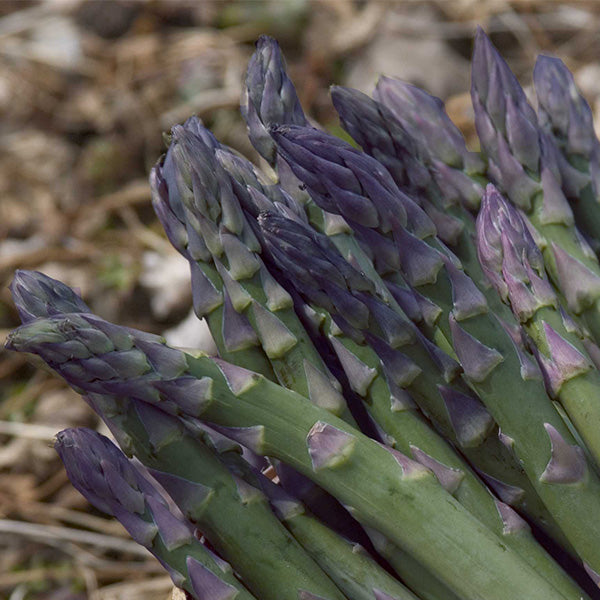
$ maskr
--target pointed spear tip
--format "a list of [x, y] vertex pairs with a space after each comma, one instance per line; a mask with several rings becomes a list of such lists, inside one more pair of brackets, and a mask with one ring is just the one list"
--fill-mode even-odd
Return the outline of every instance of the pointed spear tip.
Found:
[[55, 314], [83, 312], [89, 312], [89, 308], [77, 292], [62, 282], [52, 278], [38, 271], [20, 269], [15, 272], [13, 280], [9, 286], [14, 302], [24, 324], [38, 317], [47, 317]]
[[256, 49], [260, 51], [261, 50], [268, 47], [271, 48], [276, 47], [274, 48], [279, 48], [279, 44], [277, 40], [273, 37], [266, 34], [261, 34], [256, 41], [255, 44]]
[[565, 63], [560, 58], [542, 54], [537, 56], [537, 57], [533, 72], [534, 82], [536, 78], [543, 78], [555, 75], [557, 72], [567, 70]]

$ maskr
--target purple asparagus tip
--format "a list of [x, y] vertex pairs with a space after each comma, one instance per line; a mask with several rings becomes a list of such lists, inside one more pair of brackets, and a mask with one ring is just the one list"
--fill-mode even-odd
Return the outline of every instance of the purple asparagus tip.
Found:
[[522, 208], [530, 209], [532, 196], [542, 188], [537, 179], [543, 165], [553, 167], [548, 156], [542, 157], [542, 147], [537, 117], [516, 78], [484, 32], [478, 29], [475, 41], [472, 68], [472, 80], [471, 93], [475, 116], [475, 122], [482, 149], [489, 159], [489, 174], [507, 193], [513, 203]]
[[37, 271], [17, 270], [10, 287], [13, 299], [23, 323], [27, 323], [39, 317], [46, 317], [65, 312], [90, 312], [89, 308], [76, 292], [61, 282]]
[[277, 41], [271, 37], [263, 35], [257, 40], [256, 49], [249, 62], [246, 77], [245, 96], [242, 102], [241, 110], [247, 124], [249, 137], [254, 147], [272, 166], [276, 163], [276, 147], [268, 130], [270, 125], [279, 123], [284, 124], [308, 125], [293, 84], [287, 75], [284, 59]]
[[442, 101], [438, 98], [413, 85], [400, 80], [382, 76], [378, 81], [374, 95], [377, 100], [390, 110], [412, 137], [427, 153], [430, 160], [436, 159], [449, 166], [472, 172], [482, 172], [484, 168], [483, 162], [476, 154], [468, 151], [463, 136], [447, 114]]
[[425, 150], [417, 147], [418, 140], [414, 139], [388, 107], [357, 90], [338, 86], [331, 86], [331, 97], [343, 127], [364, 150], [386, 167], [400, 188], [417, 192], [431, 183], [431, 176], [423, 162]]
[[[153, 521], [143, 518], [146, 509], [146, 494], [150, 497], [155, 496], [160, 503], [165, 504], [158, 492], [141, 475], [118, 448], [105, 437], [89, 429], [66, 429], [57, 434], [55, 448], [65, 467], [68, 476], [74, 487], [97, 508], [108, 514], [116, 516], [124, 525], [135, 540], [145, 546], [150, 546], [154, 537], [158, 532], [158, 527]], [[188, 541], [192, 538], [188, 529], [187, 535]]]
[[510, 302], [513, 311], [521, 321], [529, 319], [541, 306], [556, 305], [556, 296], [546, 276], [542, 254], [531, 235], [523, 216], [501, 196], [491, 183], [486, 189], [476, 224], [478, 257], [486, 275], [503, 299]]
[[546, 130], [551, 132], [560, 146], [564, 147], [569, 154], [580, 154], [588, 157], [597, 143], [594, 133], [592, 112], [589, 105], [576, 87], [572, 74], [563, 62], [557, 58], [540, 55], [537, 60], [534, 70], [534, 82], [539, 103], [538, 111], [541, 124]]
[[422, 211], [405, 195], [400, 191], [387, 169], [374, 158], [358, 150], [339, 138], [312, 128], [286, 125], [271, 128], [271, 132], [278, 146], [278, 150], [295, 174], [306, 186], [311, 196], [322, 209], [342, 216], [348, 221], [367, 228], [379, 228], [387, 232], [397, 226], [406, 224], [409, 210], [414, 214]]

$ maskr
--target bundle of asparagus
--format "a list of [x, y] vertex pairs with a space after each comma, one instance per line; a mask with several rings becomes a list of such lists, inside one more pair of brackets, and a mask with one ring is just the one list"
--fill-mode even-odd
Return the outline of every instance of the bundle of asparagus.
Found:
[[[90, 430], [67, 430], [57, 434], [56, 448], [74, 485], [95, 507], [116, 517], [165, 567], [176, 584], [197, 600], [497, 600], [509, 598], [578, 600], [600, 596], [600, 348], [600, 267], [595, 251], [600, 241], [599, 143], [591, 131], [591, 113], [561, 61], [541, 56], [534, 74], [539, 100], [539, 119], [509, 68], [480, 29], [475, 42], [472, 91], [482, 155], [470, 152], [438, 99], [404, 82], [382, 77], [372, 98], [352, 89], [334, 88], [331, 94], [342, 124], [363, 151], [309, 125], [275, 40], [262, 36], [249, 65], [242, 109], [252, 143], [277, 174], [276, 181], [213, 136], [196, 117], [172, 129], [169, 148], [150, 174], [154, 207], [173, 246], [189, 261], [195, 312], [207, 321], [218, 348], [218, 358], [171, 348], [159, 337], [102, 320], [69, 287], [38, 272], [17, 271], [11, 290], [23, 324], [9, 336], [8, 348], [38, 355], [77, 390], [106, 423], [120, 447]], [[134, 457], [148, 469], [143, 473], [126, 457]]]

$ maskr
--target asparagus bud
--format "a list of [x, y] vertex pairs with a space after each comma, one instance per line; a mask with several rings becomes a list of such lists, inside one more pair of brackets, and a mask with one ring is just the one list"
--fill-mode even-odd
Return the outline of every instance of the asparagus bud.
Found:
[[539, 103], [538, 112], [541, 126], [552, 132], [554, 138], [567, 156], [580, 155], [588, 158], [598, 143], [594, 132], [592, 112], [589, 105], [576, 87], [572, 74], [560, 59], [541, 55], [537, 59], [534, 71], [534, 82]]
[[303, 125], [308, 125], [301, 107], [294, 87], [286, 72], [283, 58], [276, 40], [264, 35], [256, 42], [256, 50], [250, 60], [246, 76], [245, 96], [242, 102], [241, 110], [248, 126], [248, 132], [251, 142], [259, 152], [270, 164], [274, 165], [277, 153], [275, 145], [268, 131], [268, 126], [273, 123], [285, 123]]
[[148, 549], [168, 571], [175, 585], [183, 588], [199, 600], [213, 600], [217, 598], [225, 600], [250, 600], [254, 598], [233, 575], [231, 567], [215, 556], [196, 539], [191, 524], [174, 513], [150, 480], [143, 476], [116, 446], [105, 437], [89, 429], [66, 429], [57, 434], [55, 448], [64, 464], [67, 474], [73, 485], [88, 501], [101, 511], [114, 516], [123, 524], [134, 540]]
[[[278, 150], [284, 157], [298, 177], [304, 181], [312, 197], [323, 209], [340, 214], [351, 223], [355, 231], [364, 228], [379, 228], [386, 233], [411, 221], [419, 235], [431, 234], [435, 230], [433, 224], [422, 211], [405, 195], [400, 192], [390, 175], [381, 164], [346, 143], [326, 133], [310, 128], [291, 125], [271, 128], [271, 132], [278, 145]], [[376, 188], [379, 192], [375, 198], [366, 199], [362, 191]], [[394, 261], [391, 255], [387, 259]]]
[[483, 161], [474, 153], [467, 150], [463, 136], [447, 115], [442, 101], [419, 88], [400, 80], [382, 76], [378, 80], [374, 96], [380, 102], [388, 108], [427, 153], [431, 160], [437, 160], [450, 167], [464, 171], [468, 174], [481, 173], [485, 170]]
[[544, 240], [543, 254], [549, 274], [566, 299], [569, 309], [576, 314], [583, 316], [597, 343], [600, 338], [600, 266], [595, 255], [574, 224], [573, 212], [562, 191], [556, 147], [547, 134], [540, 130], [536, 116], [517, 80], [484, 33], [479, 29], [475, 42], [472, 78], [472, 95], [477, 130], [484, 150], [488, 156], [490, 174], [503, 189], [513, 204], [525, 211], [527, 215]]
[[49, 316], [69, 312], [89, 312], [90, 310], [81, 297], [70, 288], [62, 283], [36, 271], [17, 270], [10, 286], [11, 292], [22, 322], [27, 322], [41, 316]]
[[338, 113], [343, 127], [361, 146], [363, 150], [375, 158], [389, 170], [398, 186], [418, 191], [430, 183], [431, 177], [420, 156], [423, 151], [386, 106], [375, 101], [357, 90], [332, 85], [331, 91], [332, 101]]
[[571, 204], [578, 225], [594, 244], [597, 250], [600, 243], [598, 231], [600, 227], [600, 181], [597, 176], [600, 170], [600, 145], [594, 133], [592, 110], [575, 85], [572, 74], [560, 59], [539, 55], [534, 70], [534, 82], [539, 103], [538, 111], [541, 127], [551, 136], [560, 150], [559, 161], [563, 189]]
[[520, 321], [525, 321], [542, 306], [557, 306], [557, 300], [555, 292], [546, 278], [543, 257], [531, 235], [523, 217], [505, 201], [496, 189], [490, 183], [482, 200], [482, 206], [477, 223], [478, 255], [485, 273], [503, 299], [510, 302], [515, 313]]

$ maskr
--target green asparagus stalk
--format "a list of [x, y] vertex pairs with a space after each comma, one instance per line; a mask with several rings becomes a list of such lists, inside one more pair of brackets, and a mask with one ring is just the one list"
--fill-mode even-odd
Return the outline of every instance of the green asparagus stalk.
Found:
[[[232, 187], [244, 210], [255, 218], [264, 212], [284, 213], [304, 221], [306, 217], [303, 209], [297, 204], [278, 186], [265, 182], [249, 161], [230, 152], [219, 150], [215, 154], [232, 179]], [[393, 565], [397, 573], [425, 600], [450, 600], [453, 595], [447, 587], [435, 580], [435, 576], [428, 572], [411, 557], [391, 543], [385, 542], [386, 556]], [[349, 228], [312, 202], [307, 207], [307, 215], [314, 225], [327, 232], [332, 240], [348, 257], [352, 256], [360, 262], [362, 268], [378, 281], [381, 293], [392, 302], [396, 303], [374, 269], [369, 259], [354, 239]], [[394, 405], [390, 401], [390, 394], [385, 400], [379, 394], [378, 397], [384, 401], [373, 404], [366, 410], [373, 415], [378, 407], [383, 410], [382, 416], [373, 420], [377, 423], [384, 421]], [[397, 288], [397, 295], [403, 292], [404, 305], [409, 305], [413, 310], [411, 314], [415, 320], [419, 321], [423, 318], [416, 303], [410, 296], [410, 291]], [[404, 431], [414, 432], [422, 429], [422, 420], [409, 414], [404, 425]], [[311, 319], [317, 321], [317, 328], [321, 327], [321, 316], [311, 310]], [[388, 433], [388, 441], [393, 437], [395, 425], [390, 428], [392, 437]], [[379, 360], [374, 360], [372, 368], [379, 368]], [[286, 486], [294, 483], [287, 479]], [[395, 415], [392, 421], [397, 421], [399, 416]], [[381, 383], [385, 388], [388, 383]], [[262, 235], [259, 229], [257, 235]]]
[[600, 344], [600, 267], [597, 257], [574, 224], [573, 213], [561, 189], [556, 147], [549, 136], [539, 128], [536, 115], [517, 80], [483, 31], [479, 28], [475, 41], [472, 75], [472, 95], [476, 126], [483, 150], [488, 156], [490, 175], [516, 207], [524, 211], [539, 234], [541, 247], [548, 272], [552, 280], [562, 293], [571, 312], [582, 316], [590, 329], [596, 342]]
[[484, 196], [478, 220], [478, 248], [480, 259], [490, 273], [490, 279], [501, 296], [511, 305], [512, 309], [537, 347], [537, 355], [549, 394], [560, 401], [581, 436], [596, 462], [600, 467], [600, 439], [598, 427], [600, 420], [600, 404], [596, 396], [600, 388], [600, 373], [594, 366], [581, 339], [573, 330], [546, 275], [542, 256], [519, 213], [506, 202], [494, 187], [490, 185]]
[[[397, 451], [380, 445], [330, 413], [314, 405], [307, 399], [256, 374], [218, 359], [191, 356], [166, 346], [160, 338], [113, 325], [89, 314], [76, 313], [29, 322], [10, 334], [7, 344], [9, 348], [38, 354], [76, 389], [91, 393], [121, 395], [202, 420], [261, 455], [273, 456], [286, 462], [330, 492], [351, 509], [359, 521], [383, 533], [438, 575], [443, 582], [466, 600], [499, 600], [507, 597], [526, 597], [532, 600], [564, 597], [462, 507], [439, 483], [432, 472]], [[182, 463], [191, 461], [191, 454], [184, 458], [178, 453], [173, 456], [172, 471], [177, 475]]]
[[159, 492], [107, 438], [89, 429], [66, 429], [57, 434], [55, 448], [64, 464], [70, 480], [86, 499], [98, 509], [119, 519], [135, 541], [148, 548], [167, 570], [176, 586], [184, 589], [199, 600], [250, 600], [255, 599], [234, 576], [230, 566], [211, 552], [195, 538], [192, 525], [173, 513]]
[[562, 181], [562, 188], [570, 203], [578, 226], [598, 252], [600, 248], [600, 144], [594, 133], [593, 116], [590, 107], [575, 85], [572, 74], [560, 59], [539, 55], [534, 70], [534, 82], [539, 103], [538, 112], [540, 125], [553, 139], [560, 150], [559, 165]]
[[[332, 579], [349, 600], [373, 600], [373, 598], [389, 598], [399, 600], [417, 600], [417, 597], [379, 566], [361, 546], [345, 539], [325, 525], [307, 511], [303, 504], [246, 462], [241, 455], [239, 446], [232, 444], [226, 438], [218, 439], [215, 445], [221, 458], [236, 476], [243, 478], [247, 483], [259, 489], [265, 494], [278, 517], [303, 547]], [[209, 436], [214, 440], [214, 435], [209, 432]]]
[[[504, 440], [514, 451], [539, 495], [581, 558], [593, 570], [600, 568], [600, 551], [595, 541], [597, 534], [589, 526], [590, 511], [600, 513], [600, 480], [589, 468], [584, 457], [573, 462], [570, 457], [577, 454], [573, 438], [546, 394], [543, 383], [523, 369], [522, 356], [504, 327], [489, 310], [485, 298], [472, 281], [456, 264], [456, 260], [433, 235], [420, 239], [422, 218], [417, 214], [418, 207], [401, 194], [387, 173], [377, 162], [343, 142], [311, 129], [287, 126], [273, 130], [280, 149], [293, 170], [299, 164], [298, 174], [311, 170], [305, 181], [314, 200], [333, 203], [366, 243], [389, 252], [390, 260], [395, 255], [408, 282], [439, 308], [437, 323], [447, 337], [451, 338], [466, 378], [500, 426]], [[574, 469], [570, 475], [561, 474], [565, 461]]]

